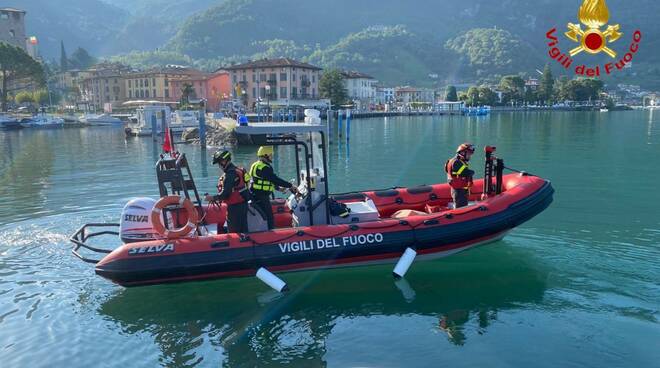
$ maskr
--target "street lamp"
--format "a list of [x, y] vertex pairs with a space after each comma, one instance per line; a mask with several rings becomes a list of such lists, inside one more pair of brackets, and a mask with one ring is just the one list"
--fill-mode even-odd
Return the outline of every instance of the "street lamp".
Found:
[[266, 92], [267, 102], [267, 115], [266, 120], [267, 122], [270, 121], [270, 92], [271, 88], [270, 84], [266, 84], [265, 88]]

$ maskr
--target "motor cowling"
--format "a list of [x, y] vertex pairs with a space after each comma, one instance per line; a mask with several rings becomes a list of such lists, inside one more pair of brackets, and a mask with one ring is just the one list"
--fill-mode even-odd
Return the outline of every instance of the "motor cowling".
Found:
[[154, 198], [142, 197], [130, 200], [124, 207], [121, 214], [120, 225], [120, 238], [125, 243], [151, 240], [163, 238], [154, 229], [151, 219], [151, 213], [157, 201]]

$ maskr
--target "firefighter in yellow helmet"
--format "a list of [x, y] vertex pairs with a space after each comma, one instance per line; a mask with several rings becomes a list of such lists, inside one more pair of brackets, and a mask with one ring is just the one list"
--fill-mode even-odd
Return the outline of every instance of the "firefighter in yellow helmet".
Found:
[[451, 187], [451, 194], [455, 204], [455, 208], [467, 206], [471, 187], [473, 183], [473, 179], [474, 171], [469, 169], [468, 163], [472, 155], [475, 151], [474, 145], [467, 143], [463, 143], [457, 148], [455, 156], [446, 162], [445, 169], [448, 181]]
[[280, 178], [275, 174], [271, 165], [273, 157], [274, 150], [272, 146], [261, 146], [257, 152], [258, 160], [252, 164], [249, 173], [251, 180], [251, 189], [253, 196], [253, 202], [265, 215], [269, 229], [274, 229], [274, 221], [271, 204], [270, 200], [273, 192], [277, 189], [281, 190], [288, 189], [293, 193], [297, 193], [297, 188], [291, 183]]

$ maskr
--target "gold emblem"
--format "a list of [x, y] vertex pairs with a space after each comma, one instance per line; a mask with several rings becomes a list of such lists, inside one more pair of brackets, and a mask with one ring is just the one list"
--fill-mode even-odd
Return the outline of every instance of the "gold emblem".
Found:
[[609, 10], [605, 0], [585, 0], [578, 11], [578, 20], [588, 28], [583, 31], [580, 25], [571, 23], [568, 24], [568, 30], [565, 34], [568, 38], [575, 42], [579, 42], [581, 45], [575, 48], [570, 51], [570, 55], [573, 56], [583, 51], [592, 54], [596, 54], [604, 52], [614, 59], [617, 53], [606, 45], [619, 39], [622, 35], [619, 24], [610, 25], [602, 32], [600, 28], [607, 24], [609, 20]]

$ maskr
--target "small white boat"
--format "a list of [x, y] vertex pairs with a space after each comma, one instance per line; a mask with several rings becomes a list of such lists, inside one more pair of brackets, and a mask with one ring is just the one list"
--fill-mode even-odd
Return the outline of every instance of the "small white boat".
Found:
[[609, 112], [609, 109], [605, 108], [600, 108], [600, 110], [598, 111], [603, 112]]
[[170, 127], [173, 133], [179, 133], [184, 131], [185, 129], [199, 127], [199, 111], [195, 110], [176, 110], [172, 115], [172, 121]]
[[58, 128], [63, 127], [64, 123], [64, 119], [43, 114], [42, 115], [38, 115], [28, 119], [23, 119], [20, 124], [23, 128]]
[[119, 125], [124, 123], [121, 120], [106, 113], [102, 114], [86, 114], [80, 117], [80, 121], [88, 123], [91, 125], [97, 125], [101, 126], [110, 125]]
[[125, 131], [128, 136], [147, 136], [152, 135], [152, 126], [155, 126], [157, 136], [163, 133], [163, 117], [165, 117], [165, 124], [170, 127], [171, 121], [171, 115], [169, 107], [164, 105], [151, 104], [137, 107], [135, 116], [130, 118], [126, 126]]

